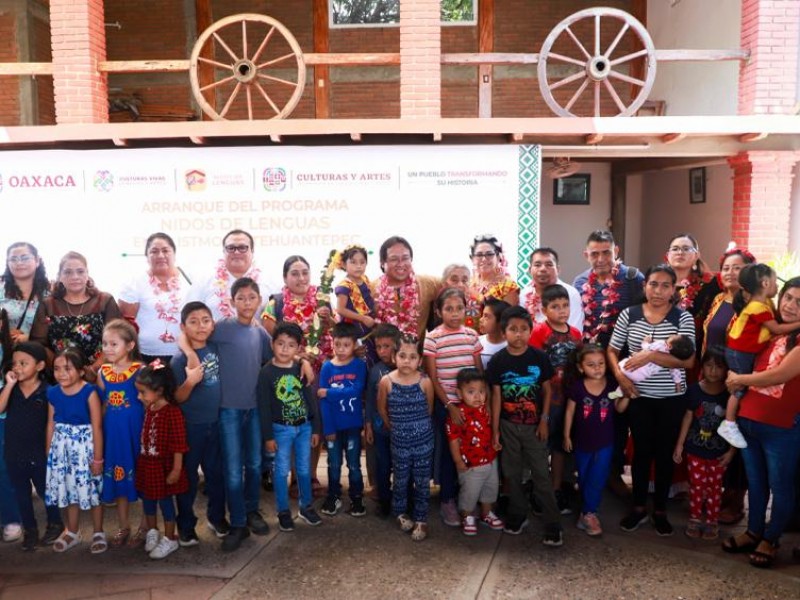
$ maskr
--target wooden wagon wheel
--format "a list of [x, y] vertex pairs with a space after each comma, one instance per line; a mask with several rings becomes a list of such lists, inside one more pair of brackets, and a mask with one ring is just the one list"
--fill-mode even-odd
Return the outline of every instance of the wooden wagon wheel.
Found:
[[[538, 71], [539, 87], [546, 103], [557, 114], [564, 117], [587, 116], [574, 114], [571, 109], [584, 93], [593, 93], [593, 116], [600, 117], [600, 100], [603, 89], [611, 97], [619, 110], [616, 116], [631, 116], [642, 106], [652, 88], [656, 73], [656, 53], [651, 37], [643, 25], [631, 15], [621, 10], [609, 8], [590, 8], [573, 14], [562, 21], [548, 35], [541, 49], [538, 60]], [[621, 28], [611, 44], [605, 49], [601, 49], [601, 22], [603, 18], [621, 21]], [[573, 33], [571, 26], [586, 20], [593, 20], [594, 38], [593, 46], [589, 50]], [[623, 37], [630, 29], [644, 49], [614, 58], [613, 54]], [[646, 57], [644, 79], [639, 79], [618, 71], [614, 68], [641, 57]], [[551, 63], [562, 63], [580, 67], [579, 71], [553, 82], [548, 79], [547, 67]], [[612, 78], [641, 88], [633, 101], [626, 105], [612, 85]], [[566, 34], [580, 53], [578, 58], [552, 52], [552, 48], [562, 34]], [[552, 91], [574, 82], [581, 82], [577, 89], [563, 106], [554, 98]]]
[[[229, 16], [214, 23], [199, 36], [193, 48], [190, 59], [190, 79], [194, 97], [204, 112], [215, 120], [224, 120], [237, 100], [246, 102], [248, 119], [253, 121], [255, 100], [266, 104], [272, 114], [271, 118], [286, 118], [300, 101], [305, 85], [306, 71], [301, 48], [289, 30], [277, 20], [265, 15], [245, 13]], [[233, 89], [219, 112], [204, 98], [204, 92], [209, 91], [216, 93], [217, 88], [226, 84], [234, 84]], [[291, 96], [281, 107], [268, 92], [268, 83], [294, 89]], [[281, 37], [292, 51], [273, 58], [266, 58], [266, 50], [271, 41], [277, 41], [276, 34]], [[213, 66], [215, 70], [215, 82], [200, 86], [198, 70], [201, 63]], [[269, 74], [270, 70], [296, 64], [296, 76], [293, 80]], [[262, 29], [266, 24], [267, 34], [255, 44], [248, 45], [248, 24], [252, 29]], [[229, 34], [241, 36], [241, 52], [236, 52], [223, 38], [225, 28]], [[215, 46], [220, 49], [225, 61], [216, 60]]]

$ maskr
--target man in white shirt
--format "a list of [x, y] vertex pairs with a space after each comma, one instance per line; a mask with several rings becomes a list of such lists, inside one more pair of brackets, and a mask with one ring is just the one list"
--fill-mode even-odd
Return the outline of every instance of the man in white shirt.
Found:
[[535, 322], [542, 322], [546, 319], [542, 312], [540, 298], [544, 289], [551, 285], [559, 284], [565, 287], [569, 295], [570, 307], [569, 325], [582, 332], [584, 327], [584, 317], [581, 297], [576, 288], [559, 279], [558, 274], [558, 254], [554, 249], [547, 247], [541, 247], [533, 250], [531, 254], [529, 272], [532, 277], [532, 283], [523, 288], [520, 297], [520, 306], [527, 308]]

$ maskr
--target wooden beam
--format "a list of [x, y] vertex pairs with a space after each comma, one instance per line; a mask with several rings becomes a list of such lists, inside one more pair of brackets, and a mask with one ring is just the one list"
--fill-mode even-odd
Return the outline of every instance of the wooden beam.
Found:
[[679, 61], [683, 62], [688, 61], [698, 62], [705, 61], [744, 61], [749, 59], [750, 51], [740, 49], [734, 50], [716, 49], [657, 49], [655, 52], [656, 59], [660, 62]]
[[53, 67], [52, 63], [46, 62], [23, 62], [21, 63], [0, 63], [0, 76], [41, 75], [53, 75]]
[[661, 140], [663, 144], [670, 144], [678, 142], [682, 140], [686, 137], [686, 133], [670, 133], [662, 136]]
[[178, 59], [176, 60], [146, 60], [124, 61], [100, 61], [98, 67], [99, 72], [120, 73], [159, 72], [173, 72], [188, 71], [190, 60]]
[[450, 53], [442, 54], [441, 63], [446, 64], [472, 65], [476, 64], [501, 65], [537, 64], [540, 56], [536, 53], [507, 53], [483, 52], [481, 53]]
[[[329, 50], [329, 17], [328, 0], [314, 0], [313, 9], [313, 48], [315, 53], [327, 54]], [[314, 67], [314, 81], [315, 117], [319, 119], [326, 119], [330, 117], [330, 81], [329, 66], [325, 64], [320, 64]]]
[[[197, 37], [214, 23], [211, 0], [194, 0], [195, 9], [196, 29]], [[213, 83], [215, 79], [214, 65], [198, 61], [197, 70], [199, 88], [202, 88]], [[204, 96], [212, 110], [217, 111], [216, 90], [212, 90]], [[199, 56], [211, 60], [215, 58], [213, 54], [214, 44], [207, 44]], [[200, 111], [202, 115], [202, 119], [206, 121], [213, 120], [204, 111]]]
[[[495, 5], [494, 0], [479, 0], [478, 7], [478, 25], [479, 53], [489, 53], [493, 51], [495, 12]], [[480, 64], [478, 71], [479, 80], [478, 101], [478, 117], [483, 118], [492, 118], [492, 90], [493, 68], [491, 64]]]
[[739, 142], [746, 143], [758, 141], [765, 139], [769, 134], [763, 132], [759, 133], [750, 133], [744, 134], [739, 137]]
[[585, 137], [585, 143], [588, 145], [595, 145], [600, 143], [604, 138], [603, 134], [596, 133], [594, 134], [590, 134]]
[[303, 60], [307, 66], [326, 65], [337, 66], [360, 65], [400, 65], [400, 53], [319, 53], [315, 52], [313, 53], [303, 53]]

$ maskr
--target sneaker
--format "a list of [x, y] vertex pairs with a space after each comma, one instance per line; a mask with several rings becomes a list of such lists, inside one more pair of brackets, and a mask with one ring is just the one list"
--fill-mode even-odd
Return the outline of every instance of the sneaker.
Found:
[[190, 547], [199, 545], [199, 539], [194, 529], [189, 530], [180, 532], [178, 542], [181, 547]]
[[568, 515], [572, 514], [572, 510], [569, 505], [569, 501], [567, 495], [561, 490], [555, 490], [555, 495], [558, 509], [561, 515]]
[[361, 517], [366, 516], [367, 512], [363, 503], [363, 498], [355, 498], [351, 500], [350, 508], [348, 512], [350, 516], [357, 517]]
[[599, 519], [595, 513], [586, 513], [580, 515], [576, 525], [578, 529], [585, 531], [588, 536], [598, 536], [602, 534], [602, 528]]
[[328, 496], [322, 506], [320, 512], [325, 515], [331, 516], [335, 516], [338, 512], [342, 505], [341, 501], [338, 497], [334, 496]]
[[22, 537], [23, 533], [22, 526], [18, 523], [9, 523], [4, 526], [3, 531], [2, 538], [4, 542], [13, 542], [18, 540]]
[[230, 529], [230, 525], [228, 521], [223, 518], [222, 520], [216, 523], [212, 523], [211, 521], [207, 521], [207, 526], [210, 531], [215, 534], [216, 538], [224, 538], [229, 533]]
[[250, 536], [250, 529], [247, 527], [231, 527], [228, 533], [223, 539], [221, 547], [222, 551], [227, 552], [231, 552], [236, 550], [240, 547], [243, 540]]
[[646, 511], [637, 511], [633, 510], [620, 521], [620, 528], [625, 531], [632, 532], [638, 529], [640, 525], [646, 522], [648, 518]]
[[457, 509], [455, 501], [449, 501], [447, 502], [443, 502], [440, 507], [440, 515], [445, 525], [452, 527], [457, 527], [461, 526], [461, 519]]
[[158, 529], [153, 528], [147, 531], [145, 540], [144, 549], [145, 553], [150, 553], [156, 548], [159, 543], [160, 537], [160, 533]]
[[652, 517], [652, 522], [657, 534], [663, 537], [672, 536], [674, 532], [672, 525], [668, 521], [666, 514], [662, 513], [654, 513]]
[[528, 520], [529, 519], [525, 518], [520, 521], [519, 519], [508, 519], [505, 524], [503, 529], [504, 533], [512, 535], [517, 535], [521, 534], [524, 528], [528, 526]]
[[60, 524], [48, 523], [44, 534], [41, 540], [42, 545], [50, 546], [54, 544], [64, 530], [64, 526]]
[[290, 512], [288, 511], [283, 511], [277, 514], [278, 518], [279, 527], [280, 531], [286, 532], [290, 532], [294, 531], [294, 522]]
[[261, 536], [269, 534], [269, 526], [263, 518], [259, 511], [255, 510], [247, 514], [247, 525], [253, 534]]
[[490, 512], [480, 518], [480, 523], [488, 527], [493, 530], [501, 530], [504, 528], [504, 524], [502, 520], [495, 515], [491, 510]]
[[154, 549], [149, 554], [150, 558], [158, 560], [163, 559], [177, 550], [180, 546], [178, 540], [171, 539], [165, 536], [160, 539], [160, 540]]
[[298, 514], [299, 518], [306, 522], [309, 526], [318, 526], [322, 524], [322, 520], [321, 518], [313, 507], [314, 506], [308, 506], [300, 509]]
[[397, 516], [397, 521], [401, 531], [406, 532], [410, 532], [414, 527], [414, 522], [408, 514], [402, 514]]
[[37, 546], [39, 542], [39, 536], [37, 528], [25, 528], [24, 531], [22, 544], [21, 546], [23, 551], [33, 551]]
[[473, 536], [477, 535], [478, 531], [477, 526], [477, 520], [475, 516], [471, 515], [463, 516], [462, 523], [462, 533], [467, 536]]
[[547, 526], [542, 539], [542, 544], [546, 546], [555, 547], [559, 547], [563, 545], [563, 536], [562, 529], [558, 526]]
[[733, 421], [723, 420], [720, 424], [716, 432], [732, 446], [741, 449], [749, 446], [740, 431], [737, 424]]

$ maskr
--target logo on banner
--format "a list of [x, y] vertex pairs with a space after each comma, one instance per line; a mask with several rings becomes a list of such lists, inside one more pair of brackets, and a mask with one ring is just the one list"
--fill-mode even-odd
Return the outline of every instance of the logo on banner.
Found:
[[266, 168], [263, 173], [263, 186], [266, 191], [283, 191], [286, 187], [286, 181], [287, 181], [285, 168]]
[[198, 192], [206, 190], [206, 173], [201, 170], [193, 169], [185, 173], [185, 182], [187, 190], [191, 192]]
[[99, 170], [94, 174], [93, 187], [97, 190], [103, 192], [108, 192], [112, 190], [114, 186], [114, 176], [110, 171], [104, 170]]

